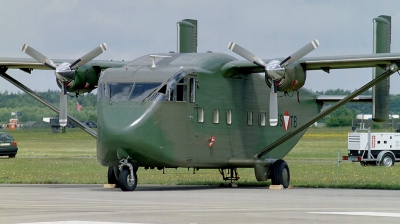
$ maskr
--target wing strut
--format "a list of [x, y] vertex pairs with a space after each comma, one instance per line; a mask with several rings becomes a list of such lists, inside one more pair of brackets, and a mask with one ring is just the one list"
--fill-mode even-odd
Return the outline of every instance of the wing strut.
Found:
[[325, 111], [321, 112], [313, 117], [308, 121], [298, 128], [293, 131], [289, 132], [274, 142], [262, 149], [262, 150], [253, 156], [257, 159], [260, 158], [269, 152], [273, 149], [307, 128], [309, 127], [317, 121], [322, 118], [329, 114], [341, 106], [350, 101], [355, 97], [359, 95], [378, 83], [385, 79], [397, 71], [398, 71], [398, 66], [393, 62], [386, 71], [379, 76], [374, 79], [363, 86], [359, 89], [350, 94], [327, 109]]
[[[59, 113], [59, 109], [40, 96], [30, 89], [7, 74], [6, 73], [6, 72], [8, 68], [3, 66], [0, 66], [0, 76], [2, 77], [23, 91], [54, 111], [54, 112]], [[95, 131], [84, 124], [83, 124], [77, 119], [69, 115], [68, 116], [68, 120], [72, 121], [74, 123], [83, 130], [92, 136], [97, 139], [97, 135], [96, 131]]]

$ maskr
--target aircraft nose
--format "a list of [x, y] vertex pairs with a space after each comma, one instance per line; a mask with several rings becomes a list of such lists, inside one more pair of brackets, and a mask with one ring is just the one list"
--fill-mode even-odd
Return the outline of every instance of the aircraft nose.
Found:
[[155, 116], [154, 115], [154, 107], [139, 106], [137, 107], [126, 107], [122, 106], [107, 106], [98, 108], [98, 133], [97, 148], [98, 160], [103, 164], [115, 163], [119, 161], [117, 150], [118, 148], [122, 148], [134, 161], [135, 159], [143, 161], [144, 157], [146, 157], [144, 161], [150, 161], [157, 160], [161, 157], [160, 148], [163, 148], [163, 142], [162, 135]]

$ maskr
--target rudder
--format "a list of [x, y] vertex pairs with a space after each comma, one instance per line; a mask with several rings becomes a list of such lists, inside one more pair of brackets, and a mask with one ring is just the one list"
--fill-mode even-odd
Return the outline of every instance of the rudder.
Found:
[[[390, 77], [375, 85], [372, 89], [372, 94], [373, 98], [372, 101], [373, 105], [372, 110], [372, 119], [377, 122], [383, 122], [387, 120], [389, 115], [389, 97], [390, 81]], [[373, 42], [373, 53], [390, 53], [391, 37], [391, 17], [389, 16], [382, 15], [373, 19], [374, 29]], [[382, 65], [375, 68], [373, 68], [373, 73], [372, 77], [373, 79], [381, 75], [386, 69], [386, 65]]]

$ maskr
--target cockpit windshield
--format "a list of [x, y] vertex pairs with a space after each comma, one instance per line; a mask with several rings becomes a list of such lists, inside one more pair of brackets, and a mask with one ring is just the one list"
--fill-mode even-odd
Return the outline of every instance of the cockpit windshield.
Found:
[[131, 91], [133, 84], [131, 83], [109, 83], [109, 87], [110, 97], [111, 101], [123, 101], [128, 100], [129, 95]]
[[136, 83], [131, 94], [129, 98], [129, 100], [142, 101], [153, 92], [154, 88], [155, 89], [162, 84], [160, 83]]
[[108, 83], [110, 98], [111, 101], [125, 101], [129, 100], [134, 101], [143, 101], [146, 97], [150, 95], [152, 91], [162, 84], [160, 83]]

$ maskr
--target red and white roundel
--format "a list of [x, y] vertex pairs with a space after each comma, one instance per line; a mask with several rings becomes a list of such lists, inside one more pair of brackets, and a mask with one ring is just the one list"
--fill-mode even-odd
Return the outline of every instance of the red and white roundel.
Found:
[[290, 116], [288, 111], [285, 111], [283, 117], [283, 127], [286, 132], [289, 128], [290, 122]]

